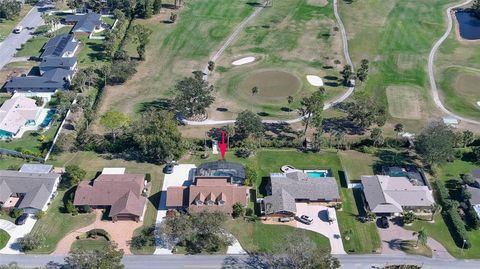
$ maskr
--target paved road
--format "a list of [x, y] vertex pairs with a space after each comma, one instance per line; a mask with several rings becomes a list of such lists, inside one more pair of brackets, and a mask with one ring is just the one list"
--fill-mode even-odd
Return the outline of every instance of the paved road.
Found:
[[438, 89], [435, 78], [434, 63], [435, 57], [438, 50], [442, 43], [447, 39], [451, 32], [453, 27], [453, 21], [452, 10], [466, 5], [472, 2], [474, 0], [467, 0], [463, 2], [454, 6], [449, 7], [446, 11], [447, 17], [447, 29], [443, 36], [435, 43], [429, 55], [428, 62], [428, 73], [431, 87], [431, 91], [435, 105], [443, 112], [448, 115], [456, 118], [462, 121], [467, 122], [473, 124], [480, 125], [480, 121], [478, 121], [463, 117], [455, 114], [448, 110], [443, 104], [440, 98]]
[[[345, 28], [338, 11], [338, 0], [334, 0], [333, 4], [335, 17], [339, 26], [340, 32], [342, 36], [343, 49], [346, 62], [348, 65], [352, 66], [352, 72], [353, 70], [353, 64], [350, 57], [349, 53], [348, 40], [347, 34]], [[255, 12], [253, 13], [238, 26], [224, 44], [218, 52], [213, 56], [211, 60], [214, 61], [218, 59], [224, 51], [235, 39], [240, 33], [249, 21], [259, 14], [263, 7], [263, 6], [256, 8]], [[199, 126], [230, 124], [235, 123], [235, 120], [217, 120], [209, 119], [202, 121], [190, 121], [183, 118], [182, 122], [188, 125]], [[349, 87], [345, 93], [341, 96], [335, 100], [328, 102], [324, 105], [324, 110], [330, 109], [337, 104], [342, 102], [346, 100], [354, 91], [354, 87]], [[264, 120], [261, 122], [268, 123], [284, 123], [291, 124], [296, 123], [302, 121], [304, 117], [300, 117], [290, 120]], [[209, 71], [207, 67], [202, 71], [206, 74], [204, 78], [207, 79]]]
[[15, 34], [11, 33], [4, 41], [0, 43], [0, 69], [1, 69], [12, 60], [17, 48], [20, 48], [26, 41], [32, 37], [31, 33], [33, 33], [37, 27], [43, 24], [43, 20], [41, 16], [41, 10], [44, 8], [37, 7], [33, 7], [30, 11], [22, 20], [18, 25], [23, 26], [24, 29], [19, 34]]
[[[247, 268], [251, 269], [264, 268], [260, 260], [254, 257], [245, 255], [234, 255], [230, 256], [216, 255], [197, 255], [193, 256], [173, 255], [155, 255], [143, 256], [125, 256], [123, 262], [127, 269], [168, 269], [191, 268], [217, 269], [222, 268], [228, 269], [239, 268]], [[399, 256], [377, 255], [335, 255], [339, 258], [343, 268], [350, 269], [358, 269], [375, 268], [371, 266], [383, 266], [387, 264], [410, 264], [423, 265], [423, 269], [449, 269], [453, 268], [472, 269], [476, 269], [480, 268], [480, 261], [465, 261], [461, 260], [447, 261], [439, 259], [431, 259], [419, 256]], [[32, 268], [45, 265], [48, 263], [53, 263], [62, 264], [64, 257], [62, 256], [44, 255], [40, 256], [26, 255], [0, 255], [0, 265], [12, 262], [17, 262], [21, 267]]]

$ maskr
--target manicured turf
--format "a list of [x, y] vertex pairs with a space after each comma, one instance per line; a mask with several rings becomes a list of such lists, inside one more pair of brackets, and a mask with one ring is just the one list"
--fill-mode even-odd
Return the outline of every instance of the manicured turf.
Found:
[[228, 226], [233, 235], [238, 239], [244, 249], [249, 253], [268, 252], [274, 252], [278, 251], [278, 247], [284, 244], [289, 244], [285, 239], [285, 237], [290, 234], [299, 235], [307, 235], [317, 246], [321, 251], [329, 253], [330, 251], [330, 244], [328, 239], [322, 235], [308, 230], [298, 229], [284, 225], [275, 225], [263, 224], [259, 222], [246, 222], [242, 220], [232, 220], [228, 222]]
[[[270, 150], [267, 149], [257, 152], [256, 156], [247, 160], [238, 158], [227, 152], [226, 160], [243, 163], [253, 162], [260, 168], [258, 172], [259, 178], [256, 184], [258, 190], [257, 194], [259, 198], [265, 195], [265, 187], [270, 173], [280, 172], [281, 165], [290, 165], [300, 169], [313, 169], [330, 168], [337, 179], [339, 187], [341, 185], [339, 179], [344, 167], [338, 156], [335, 152], [331, 152], [325, 151], [317, 154], [311, 153], [304, 153], [294, 150]], [[349, 241], [343, 240], [345, 250], [354, 253], [371, 253], [380, 247], [380, 239], [375, 226], [373, 223], [362, 223], [356, 220], [362, 207], [358, 194], [354, 195], [351, 189], [341, 188], [341, 194], [343, 205], [343, 210], [337, 212], [341, 233], [351, 229], [352, 235]], [[197, 156], [193, 156], [183, 162], [197, 164], [218, 159], [218, 156], [212, 157], [206, 160], [202, 160]]]
[[90, 65], [96, 65], [104, 63], [107, 59], [105, 57], [103, 44], [104, 40], [94, 39], [90, 39], [84, 36], [79, 38], [81, 45], [78, 52], [77, 57], [80, 68], [84, 68]]
[[1, 20], [0, 23], [0, 42], [4, 40], [13, 30], [15, 27], [31, 9], [32, 7], [33, 6], [27, 4], [22, 6], [20, 14], [15, 19], [11, 20]]
[[423, 245], [419, 243], [417, 244], [415, 240], [405, 240], [400, 243], [401, 245], [401, 250], [408, 254], [415, 255], [419, 255], [428, 257], [432, 257], [432, 250], [427, 246]]
[[[52, 159], [51, 163], [57, 166], [63, 167], [69, 164], [76, 164], [87, 171], [86, 179], [92, 179], [105, 167], [125, 167], [127, 173], [139, 173], [141, 174], [150, 173], [152, 178], [151, 184], [150, 195], [148, 198], [147, 209], [144, 218], [144, 223], [142, 227], [151, 227], [156, 221], [157, 208], [159, 201], [161, 188], [163, 180], [163, 176], [162, 167], [157, 165], [145, 163], [138, 163], [134, 161], [127, 161], [120, 159], [110, 159], [106, 157], [103, 157], [92, 152], [79, 152], [75, 153], [66, 153], [59, 156], [54, 155]], [[131, 248], [132, 252], [136, 254], [152, 254], [154, 250], [153, 245], [139, 250]], [[140, 232], [141, 228], [138, 228], [136, 233]]]
[[111, 243], [105, 239], [99, 238], [101, 239], [87, 239], [75, 240], [71, 247], [71, 250], [89, 250], [87, 251], [96, 250], [100, 250], [104, 249], [104, 247]]
[[[374, 96], [381, 102], [387, 102], [386, 89], [391, 86], [401, 86], [418, 88], [417, 95], [425, 100], [431, 100], [426, 69], [428, 54], [435, 40], [439, 38], [444, 32], [446, 25], [444, 10], [445, 5], [454, 2], [450, 0], [404, 0], [400, 1], [390, 0], [367, 0], [361, 1], [339, 1], [341, 15], [349, 35], [349, 45], [353, 60], [357, 68], [362, 57], [370, 60], [371, 66], [368, 81], [358, 89], [363, 88]], [[429, 115], [438, 113], [430, 101], [424, 105], [425, 116], [420, 120], [401, 120], [407, 127], [417, 130], [421, 129]], [[399, 120], [392, 119], [396, 124]]]
[[375, 161], [379, 159], [369, 154], [359, 152], [352, 150], [348, 151], [340, 151], [339, 154], [343, 167], [347, 171], [348, 175], [350, 181], [355, 180], [359, 180], [362, 175], [374, 175], [373, 166]]
[[422, 114], [421, 109], [425, 106], [425, 102], [420, 98], [418, 93], [422, 90], [414, 87], [398, 86], [391, 86], [386, 89], [388, 104], [389, 112], [392, 117], [402, 119], [422, 119]]
[[10, 239], [10, 235], [5, 231], [1, 229], [0, 230], [0, 249], [3, 249], [6, 245], [9, 239]]
[[31, 232], [35, 235], [42, 234], [45, 238], [45, 240], [39, 248], [28, 253], [37, 254], [48, 254], [54, 251], [58, 242], [67, 234], [75, 230], [88, 225], [94, 222], [95, 216], [93, 213], [89, 214], [80, 214], [73, 216], [67, 213], [63, 213], [63, 207], [64, 205], [62, 200], [64, 197], [65, 191], [59, 191], [57, 196], [53, 201], [43, 218], [38, 220]]
[[440, 84], [442, 90], [444, 102], [448, 109], [465, 116], [472, 118], [480, 119], [480, 106], [476, 103], [480, 101], [480, 94], [477, 89], [480, 82], [480, 69], [474, 70], [470, 70], [466, 68], [458, 67], [451, 67], [444, 70], [443, 74], [443, 78]]

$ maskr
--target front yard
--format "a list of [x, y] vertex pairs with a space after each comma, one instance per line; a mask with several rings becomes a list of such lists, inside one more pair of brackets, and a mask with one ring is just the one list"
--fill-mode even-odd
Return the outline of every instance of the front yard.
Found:
[[4, 20], [0, 21], [0, 42], [4, 40], [13, 30], [15, 27], [31, 9], [32, 7], [31, 5], [25, 4], [26, 5], [22, 5], [22, 6], [19, 16], [12, 20]]

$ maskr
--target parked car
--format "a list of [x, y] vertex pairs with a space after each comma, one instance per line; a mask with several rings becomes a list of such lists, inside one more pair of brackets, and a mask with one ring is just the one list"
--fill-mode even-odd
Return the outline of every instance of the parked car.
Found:
[[165, 165], [164, 169], [164, 173], [167, 174], [171, 174], [173, 173], [174, 165], [175, 164], [170, 164], [170, 163], [166, 165]]
[[21, 225], [25, 224], [26, 221], [29, 215], [26, 213], [24, 213], [16, 219], [15, 224], [17, 225]]
[[16, 27], [13, 31], [13, 33], [18, 34], [23, 30], [23, 27], [21, 26]]
[[387, 217], [383, 216], [379, 219], [379, 224], [381, 228], [389, 228], [389, 222]]
[[309, 225], [313, 222], [313, 218], [310, 217], [306, 215], [301, 215], [299, 218], [297, 215], [296, 220], [305, 224]]
[[291, 221], [290, 220], [290, 218], [286, 217], [280, 217], [278, 220], [278, 221], [283, 223]]

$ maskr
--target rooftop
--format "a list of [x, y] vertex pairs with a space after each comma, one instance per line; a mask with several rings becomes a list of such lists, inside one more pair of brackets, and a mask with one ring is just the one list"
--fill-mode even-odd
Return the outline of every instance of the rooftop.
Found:
[[38, 115], [40, 108], [36, 106], [36, 101], [27, 97], [19, 96], [6, 100], [0, 108], [0, 130], [15, 134], [19, 131], [19, 129], [25, 125], [28, 121], [35, 120]]
[[72, 30], [72, 32], [81, 32], [90, 33], [94, 31], [97, 26], [101, 25], [101, 15], [97, 13], [93, 12], [88, 13], [84, 14], [68, 15], [66, 18], [66, 22], [75, 23], [75, 25]]

